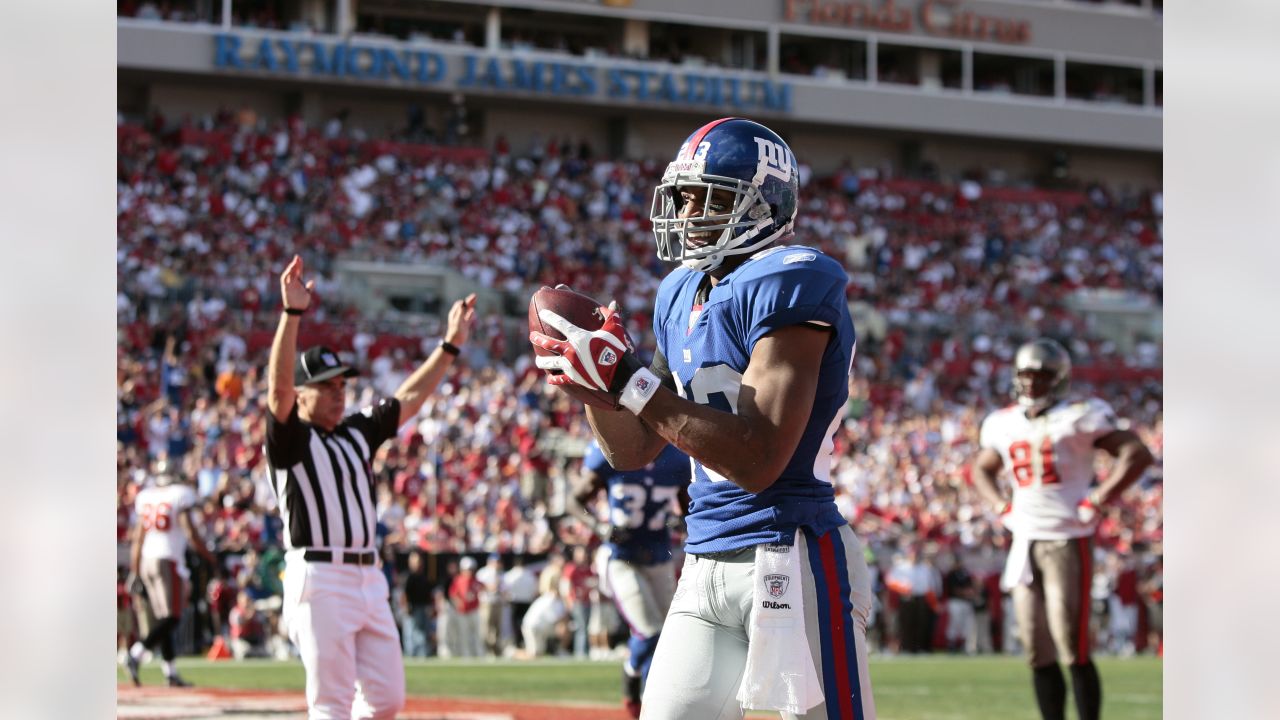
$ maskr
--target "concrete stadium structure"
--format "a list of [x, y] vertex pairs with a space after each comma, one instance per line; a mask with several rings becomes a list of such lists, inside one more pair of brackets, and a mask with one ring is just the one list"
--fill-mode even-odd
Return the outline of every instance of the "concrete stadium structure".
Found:
[[454, 123], [449, 142], [488, 148], [502, 135], [517, 152], [552, 137], [587, 143], [599, 154], [627, 157], [665, 157], [700, 121], [739, 114], [767, 122], [787, 138], [799, 157], [821, 174], [841, 166], [891, 167], [896, 174], [953, 177], [963, 172], [997, 169], [1011, 180], [1061, 176], [1139, 187], [1159, 187], [1162, 168], [1162, 21], [1157, 1], [1094, 3], [1066, 0], [492, 0], [482, 4], [440, 0], [191, 0], [181, 20], [120, 16], [117, 27], [119, 108], [127, 116], [141, 117], [155, 109], [172, 118], [247, 107], [268, 120], [294, 113], [315, 124], [342, 112], [348, 124], [379, 135], [403, 128], [411, 110], [438, 128], [465, 108], [466, 123]]

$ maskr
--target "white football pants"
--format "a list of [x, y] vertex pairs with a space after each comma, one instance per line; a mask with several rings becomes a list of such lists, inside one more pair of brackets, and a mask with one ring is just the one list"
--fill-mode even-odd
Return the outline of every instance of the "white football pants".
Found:
[[308, 720], [380, 720], [393, 718], [404, 705], [405, 679], [398, 631], [389, 606], [389, 588], [381, 569], [376, 566], [357, 566], [305, 561], [299, 552], [291, 551], [286, 554], [282, 618], [291, 640], [298, 648], [305, 668]]
[[[736, 697], [746, 665], [755, 597], [754, 548], [749, 548], [719, 559], [687, 556], [645, 686], [641, 711], [641, 720], [741, 720], [745, 714]], [[804, 528], [808, 549], [799, 578], [804, 594], [806, 636], [826, 700], [798, 718], [802, 720], [875, 720], [876, 715], [868, 672], [865, 624], [872, 605], [870, 578], [860, 542], [847, 524], [820, 537]], [[791, 713], [777, 713], [786, 720], [797, 720]]]
[[670, 607], [676, 584], [674, 564], [670, 561], [653, 565], [635, 565], [621, 560], [609, 559], [606, 566], [608, 584], [619, 613], [628, 624], [632, 633], [645, 638], [653, 637], [659, 633]]

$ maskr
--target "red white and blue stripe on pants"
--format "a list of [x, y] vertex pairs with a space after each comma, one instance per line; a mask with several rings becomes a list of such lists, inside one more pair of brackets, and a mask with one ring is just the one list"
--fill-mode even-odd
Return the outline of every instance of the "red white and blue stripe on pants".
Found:
[[853, 610], [850, 596], [851, 588], [845, 547], [838, 529], [819, 536], [807, 528], [802, 528], [806, 538], [810, 568], [814, 583], [820, 631], [823, 687], [828, 720], [864, 720], [862, 696], [854, 632]]

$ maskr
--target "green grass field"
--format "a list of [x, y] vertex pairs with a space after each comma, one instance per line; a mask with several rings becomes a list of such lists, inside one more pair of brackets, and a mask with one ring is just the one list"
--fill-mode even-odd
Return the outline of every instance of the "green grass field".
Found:
[[[881, 720], [1038, 720], [1027, 670], [1020, 658], [901, 657], [873, 659], [871, 670], [878, 712]], [[407, 691], [410, 695], [461, 697], [515, 701], [615, 703], [619, 696], [619, 663], [546, 660], [533, 662], [406, 660]], [[1162, 661], [1153, 658], [1097, 659], [1104, 686], [1104, 716], [1109, 720], [1156, 720], [1162, 717]], [[179, 659], [180, 672], [199, 686], [244, 689], [302, 690], [304, 678], [300, 663], [265, 661], [225, 662]], [[154, 686], [162, 682], [157, 664], [144, 667], [143, 683]], [[127, 682], [127, 676], [118, 669], [118, 682]]]

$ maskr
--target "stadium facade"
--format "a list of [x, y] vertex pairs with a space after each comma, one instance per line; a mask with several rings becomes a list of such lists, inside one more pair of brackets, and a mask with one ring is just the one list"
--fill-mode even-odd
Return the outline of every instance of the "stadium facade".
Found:
[[117, 27], [120, 112], [139, 117], [156, 110], [171, 118], [247, 108], [268, 120], [295, 114], [317, 125], [336, 115], [376, 136], [416, 122], [442, 142], [489, 148], [502, 137], [517, 151], [552, 138], [566, 139], [612, 157], [666, 156], [699, 121], [728, 114], [754, 117], [778, 129], [818, 174], [843, 165], [893, 168], [895, 173], [955, 175], [969, 170], [998, 169], [1012, 179], [1070, 177], [1143, 187], [1159, 187], [1162, 168], [1162, 21], [1158, 2], [1096, 3], [1065, 0], [498, 0], [481, 4], [440, 0], [327, 0], [217, 2], [193, 0], [181, 20], [120, 16]]

